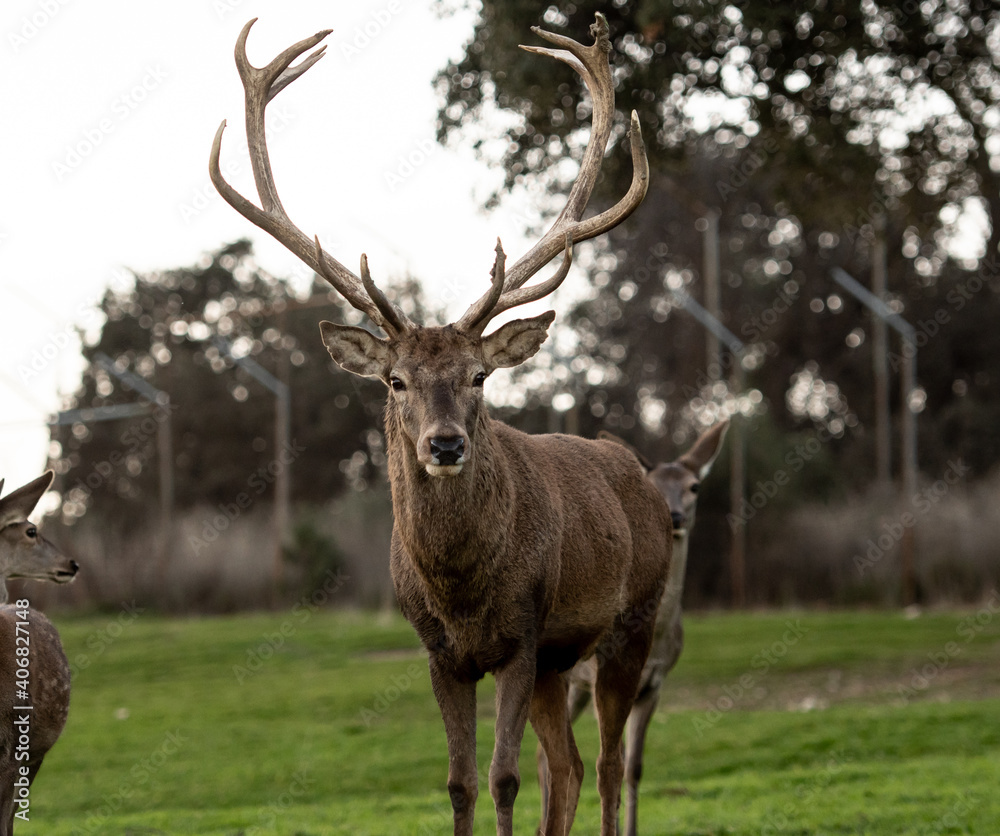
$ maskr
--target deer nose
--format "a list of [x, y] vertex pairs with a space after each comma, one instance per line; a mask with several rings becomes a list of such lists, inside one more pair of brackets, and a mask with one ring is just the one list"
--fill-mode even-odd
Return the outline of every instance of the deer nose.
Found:
[[70, 569], [71, 573], [75, 575], [79, 569], [79, 564], [74, 560], [70, 560]]
[[436, 464], [447, 466], [458, 464], [464, 455], [465, 440], [460, 435], [450, 437], [432, 437], [429, 442], [431, 454]]
[[687, 519], [686, 515], [682, 512], [675, 512], [677, 511], [671, 513], [672, 522], [674, 529], [681, 529], [685, 526]]

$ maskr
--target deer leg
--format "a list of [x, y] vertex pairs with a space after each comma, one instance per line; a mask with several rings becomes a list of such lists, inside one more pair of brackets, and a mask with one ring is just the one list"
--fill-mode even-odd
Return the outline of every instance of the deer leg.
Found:
[[540, 823], [537, 832], [538, 836], [542, 834], [548, 808], [548, 763], [544, 748], [539, 742], [536, 752], [536, 762], [538, 777], [541, 800], [541, 814]]
[[455, 836], [472, 836], [475, 803], [478, 793], [478, 776], [476, 766], [476, 682], [457, 679], [441, 667], [432, 654], [429, 661], [432, 687], [440, 708], [445, 726], [449, 756], [448, 789], [453, 809]]
[[647, 730], [659, 700], [659, 684], [644, 689], [636, 700], [626, 725], [625, 750], [625, 777], [627, 790], [625, 820], [625, 836], [637, 836], [637, 817], [638, 787], [642, 772], [644, 746]]
[[545, 836], [564, 836], [569, 832], [575, 812], [583, 776], [583, 764], [574, 740], [566, 706], [566, 685], [561, 676], [553, 671], [538, 673], [531, 705], [530, 720], [539, 738], [547, 767], [541, 775], [543, 796], [548, 802], [543, 804], [543, 819], [539, 832]]
[[[566, 699], [569, 723], [574, 723], [590, 702], [591, 696], [590, 686], [581, 684], [575, 677], [568, 677], [568, 695]], [[537, 753], [538, 770], [542, 809], [542, 821], [544, 822], [548, 805], [547, 786], [547, 760], [544, 748], [539, 746]], [[572, 822], [572, 817], [575, 813], [576, 803], [571, 804], [570, 824]], [[580, 782], [582, 783], [583, 766], [582, 759], [579, 763]], [[576, 787], [575, 799], [579, 797], [579, 786]], [[561, 677], [566, 681], [566, 677]]]
[[[638, 633], [631, 632], [619, 618], [610, 637], [611, 645], [599, 650], [598, 670], [594, 690], [594, 697], [600, 733], [600, 752], [597, 764], [597, 779], [602, 811], [601, 836], [616, 836], [624, 770], [622, 735], [635, 698], [651, 639], [652, 625]], [[625, 644], [615, 644], [614, 637], [630, 634], [629, 639]]]
[[513, 806], [520, 784], [518, 760], [535, 681], [534, 643], [530, 643], [528, 652], [523, 652], [516, 656], [503, 668], [495, 672], [496, 686], [496, 712], [495, 747], [489, 775], [490, 789], [496, 809], [498, 836], [513, 836]]
[[574, 723], [590, 703], [591, 695], [590, 687], [582, 685], [574, 679], [570, 679], [567, 701], [570, 722]]

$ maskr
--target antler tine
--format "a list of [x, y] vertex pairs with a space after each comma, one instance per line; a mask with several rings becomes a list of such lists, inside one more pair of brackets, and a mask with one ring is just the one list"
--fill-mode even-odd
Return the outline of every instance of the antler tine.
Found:
[[506, 256], [503, 250], [500, 238], [498, 238], [495, 250], [496, 254], [494, 265], [491, 272], [491, 287], [489, 291], [468, 309], [465, 315], [456, 323], [456, 327], [469, 333], [481, 334], [489, 320], [494, 314], [494, 309], [502, 294], [505, 280], [505, 266]]
[[[551, 227], [533, 247], [507, 270], [503, 291], [490, 312], [476, 324], [481, 333], [490, 318], [502, 311], [541, 298], [555, 290], [565, 277], [571, 264], [573, 243], [593, 238], [622, 222], [638, 207], [646, 193], [649, 178], [648, 165], [637, 114], [631, 115], [630, 136], [633, 176], [629, 191], [615, 206], [586, 221], [581, 220], [594, 188], [613, 127], [614, 113], [614, 84], [608, 59], [611, 48], [607, 20], [598, 12], [590, 31], [595, 43], [585, 46], [566, 36], [533, 27], [534, 33], [560, 48], [520, 46], [527, 51], [555, 58], [573, 68], [585, 82], [592, 97], [592, 129], [576, 181], [572, 187], [566, 205]], [[551, 279], [522, 290], [522, 286], [561, 251], [565, 251], [563, 264]], [[493, 289], [475, 304], [477, 310], [492, 293]], [[472, 318], [471, 308], [461, 321]]]
[[[490, 317], [494, 316], [506, 310], [544, 298], [556, 290], [566, 277], [572, 264], [573, 252], [573, 239], [571, 234], [567, 233], [565, 239], [564, 255], [562, 263], [556, 273], [546, 281], [527, 287], [516, 288], [505, 292], [492, 311]], [[480, 332], [485, 328], [485, 321]]]
[[321, 42], [332, 30], [324, 30], [287, 48], [263, 68], [251, 65], [246, 53], [246, 41], [256, 18], [249, 21], [240, 32], [235, 49], [235, 60], [245, 90], [246, 134], [256, 188], [261, 204], [260, 208], [236, 191], [223, 177], [220, 166], [222, 136], [227, 124], [223, 119], [213, 141], [209, 168], [210, 178], [222, 197], [245, 218], [271, 235], [329, 282], [355, 308], [361, 311], [387, 332], [397, 333], [414, 326], [382, 296], [384, 306], [370, 296], [362, 280], [338, 261], [320, 249], [290, 220], [279, 199], [270, 164], [265, 132], [265, 108], [275, 95], [303, 74], [325, 54], [325, 46], [321, 47], [293, 67], [291, 62]]
[[[383, 327], [391, 337], [407, 331], [411, 324], [400, 311], [394, 307], [384, 294], [374, 283], [369, 272], [367, 257], [363, 252], [360, 265], [362, 282], [368, 294], [384, 317]], [[317, 248], [320, 246], [317, 237]]]

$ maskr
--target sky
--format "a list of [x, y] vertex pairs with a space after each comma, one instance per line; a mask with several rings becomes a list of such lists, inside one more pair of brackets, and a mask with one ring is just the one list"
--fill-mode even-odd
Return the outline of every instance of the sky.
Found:
[[355, 271], [363, 251], [379, 284], [409, 273], [422, 281], [429, 302], [447, 302], [456, 317], [486, 288], [498, 234], [511, 260], [528, 249], [519, 212], [507, 207], [488, 215], [480, 208], [502, 177], [463, 148], [445, 150], [434, 141], [438, 100], [431, 81], [449, 59], [458, 59], [474, 25], [474, 9], [438, 16], [433, 0], [357, 0], [335, 3], [312, 0], [176, 0], [170, 3], [138, 3], [121, 0], [5, 0], [0, 11], [0, 66], [3, 70], [0, 182], [0, 473], [9, 489], [40, 474], [49, 442], [45, 422], [79, 380], [81, 362], [75, 328], [100, 325], [94, 308], [107, 286], [126, 286], [131, 274], [192, 265], [205, 253], [242, 236], [254, 239], [258, 263], [271, 274], [308, 279], [297, 259], [235, 212], [215, 192], [206, 173], [212, 138], [223, 117], [230, 123], [223, 140], [222, 165], [234, 186], [255, 200], [243, 132], [243, 92], [232, 56], [236, 38], [245, 21], [258, 17], [247, 44], [251, 64], [264, 65], [287, 46], [320, 30], [331, 29], [326, 56], [270, 104], [269, 147], [279, 193], [293, 221], [308, 234], [319, 234], [326, 250]]

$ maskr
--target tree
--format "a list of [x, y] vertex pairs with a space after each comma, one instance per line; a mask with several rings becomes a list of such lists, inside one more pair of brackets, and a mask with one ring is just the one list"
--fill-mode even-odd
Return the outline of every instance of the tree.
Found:
[[[375, 428], [382, 398], [381, 388], [336, 372], [319, 338], [317, 323], [321, 318], [354, 319], [354, 313], [323, 285], [315, 284], [307, 302], [299, 301], [286, 283], [271, 277], [256, 264], [248, 241], [239, 241], [220, 249], [195, 266], [135, 277], [134, 289], [106, 292], [100, 306], [105, 319], [99, 338], [82, 349], [87, 364], [78, 389], [65, 407], [84, 408], [138, 402], [138, 395], [95, 361], [100, 353], [109, 356], [119, 369], [132, 372], [169, 394], [177, 507], [184, 509], [200, 503], [216, 506], [234, 502], [240, 494], [270, 502], [276, 470], [292, 457], [292, 495], [295, 500], [320, 503], [351, 485], [362, 487], [382, 465], [380, 434]], [[149, 416], [53, 428], [52, 465], [60, 474], [64, 516], [69, 522], [94, 508], [106, 521], [128, 527], [139, 525], [158, 507], [156, 432], [165, 407], [155, 404]], [[276, 450], [274, 436], [274, 396], [229, 358], [227, 345], [235, 354], [249, 357], [292, 387], [291, 451]]]
[[[942, 259], [957, 211], [973, 213], [980, 204], [991, 221], [1000, 218], [1000, 145], [994, 137], [1000, 120], [1000, 12], [987, 1], [884, 4], [823, 0], [802, 4], [761, 2], [705, 3], [698, 0], [636, 0], [608, 5], [591, 0], [543, 10], [526, 0], [484, 3], [480, 21], [461, 61], [444, 68], [437, 81], [447, 99], [441, 111], [440, 137], [469, 132], [480, 149], [490, 147], [479, 126], [495, 105], [520, 117], [506, 131], [502, 158], [509, 188], [523, 182], [526, 174], [552, 170], [564, 156], [580, 156], [579, 130], [589, 116], [567, 74], [515, 49], [534, 24], [575, 34], [585, 30], [598, 10], [610, 18], [621, 107], [638, 109], [654, 170], [671, 173], [702, 152], [729, 153], [749, 161], [748, 179], [780, 170], [773, 195], [808, 226], [862, 226], [874, 214], [890, 213], [901, 227], [914, 227], [924, 238], [923, 257]], [[627, 162], [618, 154], [617, 165], [604, 167], [613, 193], [627, 177]], [[1000, 241], [1000, 222], [991, 222], [986, 255], [995, 259]], [[921, 271], [933, 270], [934, 262], [917, 265]]]

